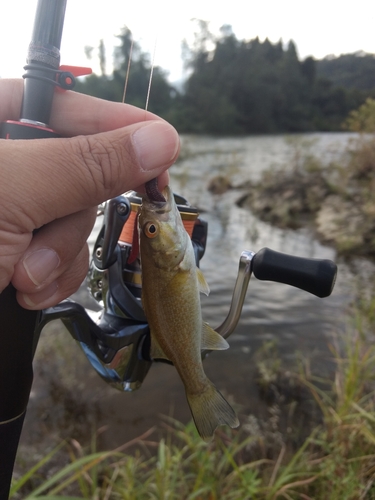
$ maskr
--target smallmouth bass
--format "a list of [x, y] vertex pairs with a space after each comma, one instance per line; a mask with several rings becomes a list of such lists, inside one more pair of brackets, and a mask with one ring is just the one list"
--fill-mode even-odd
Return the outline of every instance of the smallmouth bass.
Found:
[[140, 248], [142, 275], [142, 301], [145, 313], [150, 326], [151, 338], [151, 358], [156, 359], [168, 359], [174, 364], [184, 384], [187, 398], [198, 432], [203, 439], [210, 440], [217, 426], [226, 424], [233, 428], [237, 427], [239, 423], [234, 410], [205, 375], [202, 364], [201, 353], [202, 349], [221, 350], [230, 347], [225, 339], [202, 320], [199, 292], [208, 294], [209, 289], [201, 271], [197, 268], [192, 243], [189, 236], [185, 230], [171, 190], [167, 185], [158, 200], [144, 198], [139, 218]]

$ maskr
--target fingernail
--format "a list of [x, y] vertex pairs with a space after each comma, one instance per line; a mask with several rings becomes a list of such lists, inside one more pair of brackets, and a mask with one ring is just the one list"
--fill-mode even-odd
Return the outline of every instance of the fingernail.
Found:
[[132, 138], [134, 148], [140, 165], [143, 170], [152, 170], [163, 166], [170, 163], [176, 157], [179, 147], [179, 138], [175, 129], [168, 124], [160, 121], [155, 121], [141, 127], [134, 132]]
[[50, 249], [45, 248], [33, 252], [28, 255], [24, 258], [23, 263], [25, 269], [30, 279], [35, 285], [39, 286], [43, 284], [48, 278], [51, 274], [58, 266], [60, 264], [60, 260], [56, 252]]
[[43, 304], [47, 300], [51, 298], [56, 292], [58, 290], [58, 286], [56, 282], [52, 282], [52, 283], [42, 290], [33, 294], [23, 294], [23, 299], [29, 307], [36, 307]]

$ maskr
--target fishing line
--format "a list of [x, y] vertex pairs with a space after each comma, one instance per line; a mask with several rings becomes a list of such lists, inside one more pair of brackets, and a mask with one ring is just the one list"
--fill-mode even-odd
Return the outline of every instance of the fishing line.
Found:
[[125, 103], [125, 99], [127, 88], [130, 70], [130, 67], [132, 59], [132, 54], [134, 42], [134, 38], [132, 36], [131, 44], [129, 52], [129, 56], [125, 79], [124, 88], [123, 92], [122, 103]]
[[151, 87], [153, 75], [155, 60], [156, 51], [157, 43], [157, 38], [156, 36], [155, 41], [153, 51], [151, 66], [150, 75], [149, 81], [147, 94], [146, 98], [145, 111], [145, 121], [146, 119], [149, 102], [149, 100], [151, 89]]
[[[154, 44], [151, 64], [150, 73], [147, 92], [145, 106], [145, 120], [146, 122], [147, 113], [149, 102], [152, 82], [155, 63], [156, 52], [157, 44], [157, 38], [156, 36]], [[125, 79], [122, 99], [122, 103], [125, 103], [126, 94], [127, 90], [128, 83], [132, 59], [132, 55], [134, 43], [134, 39], [132, 36], [131, 45], [129, 51], [129, 56], [126, 73]]]

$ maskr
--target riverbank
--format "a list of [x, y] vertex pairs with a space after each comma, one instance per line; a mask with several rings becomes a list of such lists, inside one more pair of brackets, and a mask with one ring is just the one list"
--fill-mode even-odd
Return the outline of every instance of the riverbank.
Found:
[[308, 151], [299, 151], [291, 168], [264, 171], [258, 182], [250, 182], [245, 193], [237, 202], [239, 206], [250, 210], [261, 219], [278, 227], [296, 229], [307, 224], [313, 227], [321, 241], [332, 244], [340, 255], [375, 257], [375, 137], [371, 135], [360, 135], [350, 141], [346, 150], [340, 159], [325, 165]]

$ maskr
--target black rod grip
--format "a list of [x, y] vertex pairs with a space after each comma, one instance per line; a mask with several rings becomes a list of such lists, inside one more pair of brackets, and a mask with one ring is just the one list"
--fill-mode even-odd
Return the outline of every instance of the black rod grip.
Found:
[[16, 300], [16, 291], [11, 284], [0, 293], [0, 316], [1, 320], [0, 335], [1, 342], [0, 357], [0, 423], [16, 418], [26, 410], [33, 378], [32, 363], [34, 347], [34, 333], [40, 312], [36, 311], [23, 309]]
[[[28, 403], [33, 377], [32, 362], [37, 340], [34, 329], [39, 321], [39, 312], [24, 309], [18, 304], [14, 287], [10, 284], [0, 294], [0, 338], [1, 342], [0, 355], [0, 500], [7, 498], [16, 453], [25, 412]], [[66, 4], [67, 0], [38, 0], [32, 40], [28, 52], [28, 63], [41, 68], [38, 74], [25, 80], [21, 117], [28, 123], [15, 123], [9, 122], [0, 127], [0, 138], [7, 139], [37, 138], [55, 136], [55, 132], [37, 125], [48, 124], [54, 92], [54, 83], [45, 83], [44, 78], [50, 77], [50, 67], [54, 75], [54, 70], [58, 68], [60, 59], [60, 45]]]
[[21, 434], [25, 413], [11, 421], [0, 424], [0, 441], [1, 445], [0, 450], [0, 500], [8, 500], [11, 483], [13, 468], [18, 446], [19, 440]]
[[321, 298], [329, 296], [333, 289], [337, 273], [337, 267], [335, 263], [329, 260], [323, 259], [314, 259], [298, 257], [274, 251], [268, 248], [263, 248], [253, 257], [252, 266], [252, 271], [257, 279], [262, 280], [273, 281], [290, 285], [299, 288], [315, 295]]

